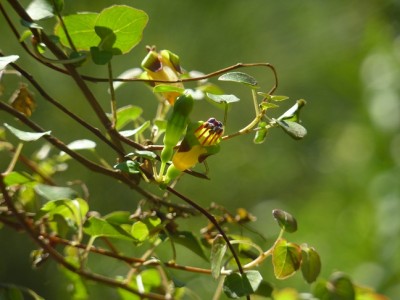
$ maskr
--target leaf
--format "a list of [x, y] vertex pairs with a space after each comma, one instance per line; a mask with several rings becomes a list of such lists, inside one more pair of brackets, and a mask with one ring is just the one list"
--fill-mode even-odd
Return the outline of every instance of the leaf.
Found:
[[58, 0], [53, 2], [53, 0], [33, 0], [29, 5], [26, 11], [29, 15], [35, 21], [53, 17], [58, 10], [60, 13], [63, 8], [63, 1]]
[[274, 290], [273, 286], [269, 283], [263, 280], [260, 284], [258, 288], [255, 293], [257, 295], [268, 298], [272, 298], [272, 293]]
[[302, 259], [301, 248], [296, 244], [288, 242], [284, 239], [281, 238], [275, 243], [272, 255], [272, 262], [273, 264], [275, 277], [278, 279], [284, 279], [289, 277], [293, 275], [300, 267], [301, 259]]
[[309, 284], [315, 281], [320, 273], [321, 269], [321, 261], [319, 255], [313, 247], [309, 247], [306, 245], [302, 245], [301, 249], [302, 253], [301, 269], [303, 277]]
[[299, 99], [301, 100], [297, 100], [295, 105], [294, 105], [290, 108], [283, 114], [277, 119], [280, 121], [285, 121], [300, 122], [299, 114], [301, 109], [301, 108], [305, 106], [306, 102], [304, 99]]
[[98, 65], [104, 65], [110, 62], [113, 56], [113, 54], [111, 51], [105, 50], [100, 49], [102, 48], [96, 47], [91, 47], [90, 50], [90, 52], [93, 62]]
[[354, 300], [355, 298], [355, 290], [353, 284], [349, 278], [348, 277], [348, 276], [343, 273], [339, 272], [335, 272], [330, 276], [329, 281], [330, 284], [329, 287], [330, 292], [334, 295], [334, 299], [341, 300]]
[[23, 300], [25, 299], [23, 295], [23, 294], [28, 295], [31, 299], [36, 300], [44, 300], [44, 298], [40, 296], [32, 290], [23, 286], [16, 285], [12, 284], [0, 283], [0, 299], [15, 300]]
[[143, 242], [147, 239], [148, 239], [150, 231], [146, 224], [140, 221], [138, 221], [134, 223], [131, 228], [131, 234], [134, 239], [139, 242]]
[[10, 99], [10, 104], [12, 107], [26, 116], [29, 117], [33, 114], [32, 113], [36, 107], [36, 102], [25, 84], [21, 84], [19, 89], [14, 92]]
[[86, 139], [81, 139], [83, 140], [77, 140], [70, 143], [66, 146], [71, 150], [88, 150], [93, 149], [96, 147], [96, 143], [90, 140]]
[[26, 175], [19, 172], [16, 172], [14, 171], [7, 174], [4, 179], [4, 182], [6, 186], [18, 185], [22, 185], [32, 181], [33, 180]]
[[17, 55], [9, 55], [11, 56], [6, 56], [0, 57], [0, 78], [3, 70], [4, 71], [7, 65], [14, 62], [19, 59], [19, 56]]
[[[100, 43], [101, 39], [97, 35], [94, 30], [95, 25], [98, 15], [97, 13], [80, 13], [63, 17], [63, 20], [70, 36], [73, 41], [75, 46], [77, 50], [90, 51], [90, 48], [96, 46]], [[61, 25], [57, 24], [55, 28], [55, 33], [59, 38], [61, 43], [65, 46], [70, 47], [67, 37]]]
[[55, 219], [56, 216], [59, 216], [65, 220], [70, 227], [76, 226], [81, 227], [84, 219], [89, 209], [87, 202], [82, 199], [78, 198], [73, 200], [67, 199], [48, 201], [41, 209], [41, 216], [46, 215], [51, 220]]
[[261, 102], [260, 104], [261, 108], [267, 110], [265, 109], [274, 108], [278, 108], [279, 106], [273, 103], [269, 102]]
[[43, 132], [28, 132], [22, 131], [11, 126], [6, 123], [4, 123], [4, 126], [10, 130], [17, 138], [23, 141], [35, 141], [42, 137], [46, 135], [50, 135], [51, 133], [51, 131]]
[[78, 193], [74, 190], [68, 187], [63, 187], [53, 186], [42, 184], [36, 184], [34, 188], [37, 194], [38, 194], [46, 199], [50, 201], [52, 200], [67, 199], [74, 199], [78, 197]]
[[213, 101], [219, 103], [231, 103], [240, 101], [240, 99], [234, 95], [219, 95], [208, 93], [206, 93], [207, 97]]
[[122, 171], [123, 172], [133, 174], [137, 174], [141, 172], [140, 169], [140, 164], [136, 161], [128, 160], [115, 165], [114, 164], [114, 169], [117, 169]]
[[211, 264], [211, 269], [212, 275], [216, 280], [220, 275], [222, 267], [222, 263], [227, 247], [226, 243], [222, 236], [223, 235], [217, 235], [213, 241], [211, 249], [211, 254], [210, 258]]
[[208, 259], [204, 253], [203, 249], [200, 244], [199, 240], [194, 236], [192, 232], [186, 231], [180, 231], [170, 235], [170, 236], [174, 242], [179, 244], [187, 248], [205, 260], [208, 261]]
[[119, 226], [113, 224], [103, 219], [92, 216], [86, 221], [84, 225], [84, 232], [89, 235], [95, 237], [100, 237], [102, 236], [132, 241], [133, 237], [127, 232]]
[[258, 288], [262, 281], [262, 277], [258, 271], [252, 270], [250, 271], [246, 271], [243, 275], [238, 273], [233, 273], [227, 276], [224, 281], [223, 289], [225, 294], [230, 298], [236, 299], [245, 296], [253, 294]]
[[128, 211], [114, 211], [104, 216], [104, 218], [103, 219], [108, 222], [115, 225], [130, 224], [133, 222], [130, 217], [131, 215], [132, 214]]
[[153, 88], [153, 92], [156, 93], [173, 92], [174, 92], [182, 94], [185, 92], [185, 89], [181, 87], [172, 85], [164, 84], [158, 84]]
[[[129, 69], [120, 74], [117, 78], [122, 79], [131, 79], [139, 77], [143, 72], [143, 70], [139, 68], [131, 68], [133, 69]], [[121, 81], [115, 81], [114, 80], [113, 85], [114, 90], [115, 90], [127, 82]]]
[[281, 228], [287, 232], [292, 233], [296, 231], [297, 231], [297, 222], [295, 218], [290, 214], [285, 211], [278, 209], [274, 209], [272, 212], [273, 216], [278, 223], [278, 224]]
[[305, 137], [307, 133], [307, 130], [301, 125], [295, 122], [289, 121], [284, 121], [276, 120], [277, 123], [288, 135], [297, 140], [301, 139]]
[[[105, 45], [104, 49], [108, 50], [112, 50], [113, 54], [115, 55], [128, 53], [131, 49], [139, 43], [142, 38], [142, 33], [148, 21], [148, 17], [145, 12], [125, 5], [115, 5], [101, 11], [96, 21], [95, 26], [97, 34], [101, 37], [102, 42], [113, 40], [115, 37], [115, 42]], [[108, 28], [106, 30], [98, 28]]]
[[148, 120], [143, 123], [143, 124], [136, 128], [132, 130], [126, 130], [118, 132], [122, 135], [122, 136], [127, 137], [133, 136], [141, 133], [150, 126], [150, 121]]
[[154, 160], [158, 157], [157, 156], [154, 152], [145, 150], [135, 150], [135, 152], [130, 153], [125, 156], [126, 157], [139, 157], [153, 161]]
[[143, 109], [140, 107], [132, 105], [127, 105], [117, 110], [117, 120], [116, 129], [119, 130], [121, 129], [129, 123], [134, 121], [142, 115]]
[[258, 83], [255, 78], [245, 73], [239, 72], [229, 72], [231, 73], [226, 73], [222, 75], [217, 80], [224, 81], [236, 82], [248, 85], [252, 87], [257, 87]]

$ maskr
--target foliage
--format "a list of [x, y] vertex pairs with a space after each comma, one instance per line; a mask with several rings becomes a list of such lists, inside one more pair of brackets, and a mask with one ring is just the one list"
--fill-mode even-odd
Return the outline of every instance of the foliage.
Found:
[[[64, 1], [34, 0], [26, 10], [16, 1], [9, 0], [10, 7], [19, 17], [26, 28], [24, 32], [19, 32], [6, 9], [0, 4], [2, 13], [21, 45], [36, 62], [71, 77], [91, 108], [85, 115], [94, 114], [102, 126], [101, 130], [68, 108], [41, 88], [41, 84], [19, 64], [17, 54], [0, 54], [0, 76], [14, 76], [9, 69], [16, 70], [29, 85], [22, 83], [8, 103], [1, 98], [0, 109], [20, 121], [14, 126], [3, 123], [1, 149], [12, 154], [8, 168], [1, 173], [0, 221], [4, 225], [24, 233], [35, 241], [37, 248], [31, 251], [32, 267], [39, 267], [50, 259], [54, 260], [74, 287], [71, 298], [88, 298], [86, 280], [114, 288], [121, 299], [181, 299], [192, 292], [175, 277], [170, 270], [179, 270], [211, 277], [219, 282], [214, 299], [222, 298], [222, 292], [229, 298], [249, 297], [253, 295], [277, 299], [373, 299], [385, 299], [381, 295], [357, 286], [344, 274], [336, 272], [327, 280], [319, 278], [321, 262], [318, 252], [311, 246], [288, 241], [283, 235], [297, 231], [297, 220], [286, 211], [275, 209], [272, 213], [280, 230], [276, 238], [267, 249], [263, 249], [248, 236], [235, 234], [243, 228], [251, 230], [249, 223], [256, 221], [245, 208], [239, 208], [235, 216], [222, 207], [202, 207], [176, 189], [183, 176], [193, 176], [200, 181], [208, 178], [207, 173], [198, 172], [195, 166], [205, 162], [209, 156], [218, 154], [225, 141], [249, 134], [254, 135], [254, 144], [262, 144], [271, 130], [278, 128], [295, 140], [303, 139], [308, 134], [298, 115], [306, 103], [302, 98], [280, 116], [272, 117], [274, 110], [289, 97], [274, 94], [278, 86], [277, 72], [271, 63], [241, 63], [204, 75], [194, 75], [181, 67], [179, 56], [168, 50], [157, 51], [154, 47], [148, 47], [148, 54], [140, 64], [141, 68], [128, 69], [121, 78], [113, 78], [112, 63], [115, 56], [125, 55], [141, 41], [148, 18], [146, 12], [124, 5], [113, 5], [97, 13], [79, 13], [63, 16]], [[143, 197], [135, 211], [114, 211], [106, 215], [91, 210], [84, 191], [80, 192], [66, 184], [57, 184], [55, 178], [72, 161], [79, 163], [81, 168], [106, 176], [112, 184], [123, 183]], [[82, 138], [77, 131], [76, 140], [67, 144], [49, 130], [44, 130], [34, 118], [36, 103], [32, 92], [33, 88], [53, 106], [54, 112], [72, 119], [95, 136], [102, 144]], [[240, 130], [231, 132], [226, 128], [229, 118], [229, 108], [241, 99], [235, 95], [226, 93], [215, 83], [210, 82], [216, 76], [218, 80], [240, 85], [249, 91], [250, 105], [254, 110], [254, 118]], [[145, 84], [151, 87], [157, 103], [153, 118], [146, 118], [140, 103], [119, 107], [115, 91], [122, 84]], [[300, 271], [305, 281], [313, 286], [310, 294], [305, 295], [293, 290], [278, 290], [271, 281], [264, 280], [260, 270], [270, 256], [275, 279], [283, 280]], [[102, 259], [111, 258], [129, 270], [116, 276], [98, 272], [90, 263], [96, 253]], [[106, 113], [87, 82], [103, 82], [109, 85], [111, 113]], [[206, 121], [197, 119], [193, 111], [196, 101], [207, 101], [214, 104], [216, 113], [224, 115], [222, 122], [210, 116]], [[257, 78], [236, 69], [247, 69], [259, 66], [272, 72], [274, 80], [269, 90], [259, 84]], [[34, 291], [10, 284], [2, 286], [1, 293], [11, 299], [21, 299], [25, 293], [36, 299], [41, 299]], [[179, 220], [200, 215], [210, 223], [198, 231], [178, 227]], [[80, 71], [83, 64], [94, 64], [105, 67], [109, 78], [91, 77]], [[208, 268], [199, 268], [192, 264], [179, 264], [182, 248], [196, 255], [199, 260], [207, 262]], [[146, 247], [143, 255], [124, 255], [118, 248], [120, 243], [127, 243], [135, 248]], [[28, 141], [40, 149], [41, 154], [29, 159], [22, 154]], [[102, 146], [114, 152], [114, 162], [108, 162], [100, 153]], [[44, 18], [57, 20], [54, 30], [47, 28]], [[187, 205], [176, 204], [169, 198], [173, 195], [181, 199]], [[169, 247], [171, 256], [166, 259], [162, 247]], [[191, 89], [184, 87], [187, 82], [197, 82], [196, 87]], [[99, 245], [98, 240], [104, 241], [109, 249]], [[23, 163], [24, 168], [19, 169], [17, 162]]]

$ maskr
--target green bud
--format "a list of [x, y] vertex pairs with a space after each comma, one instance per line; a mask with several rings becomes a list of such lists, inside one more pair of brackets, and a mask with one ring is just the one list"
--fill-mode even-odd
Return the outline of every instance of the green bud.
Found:
[[260, 129], [256, 132], [254, 139], [255, 140], [253, 140], [255, 144], [262, 144], [264, 141], [267, 134], [267, 129], [265, 128], [267, 124], [266, 123], [266, 122], [261, 121], [263, 122], [259, 122], [259, 125], [258, 125]]

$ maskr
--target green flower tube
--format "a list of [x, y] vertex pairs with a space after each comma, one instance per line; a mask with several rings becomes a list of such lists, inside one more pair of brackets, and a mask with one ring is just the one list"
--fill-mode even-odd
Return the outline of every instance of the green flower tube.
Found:
[[178, 97], [173, 108], [172, 114], [168, 120], [166, 129], [163, 141], [164, 143], [164, 147], [161, 153], [161, 165], [160, 169], [159, 178], [163, 176], [166, 163], [170, 161], [173, 155], [174, 148], [178, 143], [185, 132], [189, 121], [189, 116], [192, 110], [193, 106], [193, 98], [189, 95], [184, 94]]

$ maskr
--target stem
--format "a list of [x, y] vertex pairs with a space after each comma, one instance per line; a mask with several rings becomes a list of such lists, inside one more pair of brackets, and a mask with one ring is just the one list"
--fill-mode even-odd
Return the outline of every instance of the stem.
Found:
[[214, 217], [205, 209], [182, 194], [178, 192], [174, 189], [168, 186], [165, 188], [171, 193], [183, 200], [196, 209], [201, 213], [216, 227], [219, 232], [223, 237], [234, 258], [237, 265], [240, 273], [243, 274], [243, 269], [238, 256], [229, 239]]
[[107, 65], [108, 67], [109, 85], [110, 94], [111, 98], [111, 103], [112, 121], [112, 128], [114, 129], [116, 128], [117, 118], [117, 106], [116, 101], [115, 92], [112, 79], [113, 77], [112, 70], [112, 66], [110, 61]]
[[16, 163], [17, 162], [22, 150], [23, 144], [24, 143], [19, 143], [16, 149], [15, 150], [13, 157], [8, 167], [4, 173], [3, 171], [3, 175], [5, 176], [12, 172], [15, 167]]

